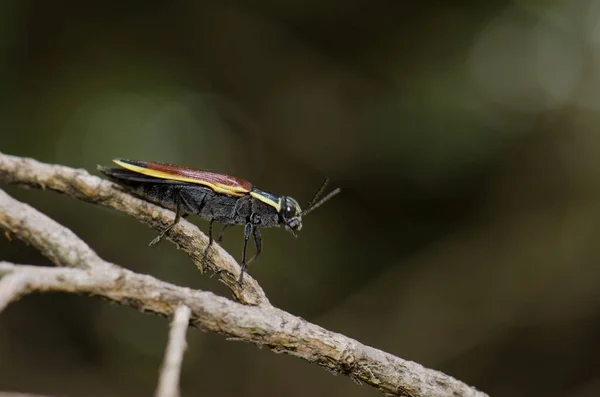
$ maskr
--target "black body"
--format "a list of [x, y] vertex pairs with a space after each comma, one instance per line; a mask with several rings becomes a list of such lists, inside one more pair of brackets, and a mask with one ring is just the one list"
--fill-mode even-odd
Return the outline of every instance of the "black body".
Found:
[[239, 196], [230, 195], [214, 192], [211, 188], [201, 185], [145, 176], [132, 171], [121, 169], [102, 169], [103, 173], [138, 196], [177, 212], [177, 204], [179, 204], [179, 215], [193, 214], [207, 220], [223, 224], [238, 224], [243, 225], [250, 223], [257, 227], [266, 227], [279, 226], [281, 221], [279, 214], [275, 208], [249, 195]]

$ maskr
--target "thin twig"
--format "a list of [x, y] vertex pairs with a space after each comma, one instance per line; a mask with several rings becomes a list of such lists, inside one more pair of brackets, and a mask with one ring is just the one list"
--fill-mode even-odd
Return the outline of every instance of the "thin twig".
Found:
[[105, 266], [106, 264], [95, 252], [72, 231], [28, 205], [13, 199], [0, 189], [0, 225], [4, 230], [14, 234], [18, 237], [36, 248], [58, 266], [80, 268], [84, 269], [96, 266]]
[[164, 360], [155, 397], [179, 397], [179, 381], [184, 352], [187, 346], [186, 341], [186, 333], [189, 323], [191, 312], [190, 307], [183, 305], [179, 305], [176, 310], [172, 321], [168, 345], [166, 351]]

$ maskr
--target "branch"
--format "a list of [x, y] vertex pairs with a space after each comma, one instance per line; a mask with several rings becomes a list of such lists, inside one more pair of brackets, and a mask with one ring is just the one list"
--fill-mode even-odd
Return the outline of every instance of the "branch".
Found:
[[363, 381], [391, 395], [404, 396], [472, 396], [482, 397], [486, 395], [440, 372], [424, 368], [419, 364], [401, 359], [377, 349], [366, 346], [343, 335], [326, 330], [274, 307], [243, 305], [207, 292], [180, 287], [158, 280], [150, 276], [142, 275], [116, 267], [104, 270], [86, 270], [66, 268], [49, 268], [0, 262], [0, 274], [11, 275], [26, 287], [22, 292], [55, 291], [84, 293], [104, 297], [120, 304], [170, 317], [180, 305], [187, 305], [191, 311], [191, 324], [196, 327], [269, 348], [278, 353], [287, 353], [320, 365], [335, 373], [343, 373], [358, 381]]
[[185, 338], [191, 314], [190, 308], [184, 305], [182, 305], [177, 308], [171, 325], [171, 329], [169, 337], [169, 342], [166, 353], [156, 392], [154, 397], [179, 397], [179, 392], [178, 386], [184, 352], [187, 346]]
[[[0, 190], [0, 226], [41, 250], [57, 264], [70, 267], [51, 268], [22, 265], [0, 262], [0, 297], [7, 303], [31, 292], [56, 291], [84, 293], [103, 297], [123, 305], [169, 317], [173, 316], [177, 308], [184, 305], [190, 308], [190, 325], [260, 346], [265, 346], [278, 353], [287, 353], [317, 364], [335, 373], [342, 373], [357, 381], [366, 383], [390, 395], [418, 397], [467, 396], [482, 397], [486, 395], [445, 374], [399, 358], [337, 333], [332, 332], [272, 306], [265, 298], [258, 301], [259, 305], [244, 305], [208, 292], [193, 290], [164, 282], [153, 277], [132, 272], [103, 260], [81, 240], [62, 226], [25, 204], [18, 202]], [[45, 186], [85, 200], [120, 209], [151, 225], [167, 225], [172, 217], [171, 213], [118, 191], [112, 184], [83, 172], [0, 154], [0, 180], [37, 187]], [[185, 223], [169, 238], [182, 245], [194, 260], [198, 260], [207, 239], [192, 225]], [[238, 298], [260, 298], [261, 289], [254, 280], [235, 291]], [[227, 263], [235, 282], [239, 267], [234, 263]], [[147, 210], [154, 213], [154, 217], [143, 212]], [[220, 258], [221, 252], [217, 251], [215, 256]]]

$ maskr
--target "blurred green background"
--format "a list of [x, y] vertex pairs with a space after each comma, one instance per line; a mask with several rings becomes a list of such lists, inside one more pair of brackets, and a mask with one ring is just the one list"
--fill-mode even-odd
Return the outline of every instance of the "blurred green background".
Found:
[[[494, 396], [600, 396], [600, 264], [600, 2], [596, 0], [456, 2], [379, 0], [317, 1], [29, 1], [0, 1], [0, 151], [94, 171], [115, 157], [163, 161], [224, 172], [249, 179], [257, 186], [307, 202], [326, 175], [344, 192], [306, 218], [298, 240], [281, 229], [263, 230], [264, 253], [249, 269], [275, 305], [318, 324], [394, 354], [443, 371]], [[149, 396], [154, 390], [168, 332], [167, 320], [87, 297], [55, 294], [27, 297], [0, 314], [0, 389], [65, 396]], [[378, 392], [299, 360], [191, 329], [182, 378], [184, 396], [377, 396]], [[12, 195], [31, 204], [78, 233], [106, 260], [175, 283], [231, 296], [215, 279], [200, 274], [191, 262], [170, 243], [147, 247], [156, 232], [121, 214], [53, 193], [2, 186]], [[0, 259], [19, 263], [48, 264], [33, 248], [1, 238]], [[224, 246], [239, 259], [242, 233], [240, 229], [228, 231]], [[206, 221], [191, 219], [206, 231]]]

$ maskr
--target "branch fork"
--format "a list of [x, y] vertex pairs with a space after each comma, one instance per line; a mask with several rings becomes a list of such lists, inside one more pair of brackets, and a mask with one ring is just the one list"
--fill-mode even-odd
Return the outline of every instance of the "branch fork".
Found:
[[[73, 232], [30, 206], [16, 200], [0, 189], [0, 226], [5, 232], [30, 244], [53, 262], [57, 267], [45, 267], [0, 262], [0, 314], [7, 305], [30, 293], [57, 291], [100, 296], [126, 306], [172, 318], [170, 336], [155, 397], [179, 397], [178, 385], [185, 348], [185, 332], [189, 325], [222, 334], [229, 338], [268, 347], [275, 352], [290, 354], [321, 366], [332, 372], [345, 374], [355, 382], [369, 384], [387, 395], [411, 397], [447, 397], [454, 396], [483, 397], [487, 395], [447, 375], [363, 344], [344, 335], [327, 330], [273, 306], [256, 280], [246, 274], [242, 285], [237, 282], [241, 269], [235, 260], [217, 244], [212, 246], [210, 268], [231, 290], [235, 300], [218, 296], [210, 292], [195, 290], [170, 284], [150, 276], [136, 273], [104, 260]], [[32, 188], [54, 190], [68, 196], [125, 213], [152, 227], [160, 229], [171, 223], [174, 216], [172, 212], [129, 195], [112, 183], [79, 170], [0, 153], [0, 181]], [[182, 219], [166, 237], [187, 254], [198, 267], [202, 270], [202, 255], [209, 239], [193, 224]]]

